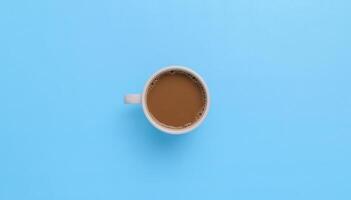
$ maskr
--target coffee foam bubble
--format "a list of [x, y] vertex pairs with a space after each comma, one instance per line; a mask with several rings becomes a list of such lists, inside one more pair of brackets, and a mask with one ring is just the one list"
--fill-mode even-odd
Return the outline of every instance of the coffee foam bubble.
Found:
[[148, 87], [148, 89], [152, 89], [156, 84], [159, 79], [157, 76], [156, 78], [154, 78], [151, 82]]

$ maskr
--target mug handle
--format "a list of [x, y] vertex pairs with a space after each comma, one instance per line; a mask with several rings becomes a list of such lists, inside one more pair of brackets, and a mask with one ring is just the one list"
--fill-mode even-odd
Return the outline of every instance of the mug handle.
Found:
[[124, 96], [124, 103], [127, 104], [141, 104], [141, 94], [128, 94]]

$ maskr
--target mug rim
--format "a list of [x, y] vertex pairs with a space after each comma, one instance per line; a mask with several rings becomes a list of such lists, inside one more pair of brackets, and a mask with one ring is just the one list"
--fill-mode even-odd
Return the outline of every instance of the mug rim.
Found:
[[[209, 90], [203, 78], [197, 73], [191, 69], [187, 67], [179, 65], [170, 65], [160, 69], [150, 76], [150, 77], [146, 83], [145, 82], [144, 88], [141, 99], [142, 101], [143, 112], [150, 123], [156, 128], [163, 132], [174, 135], [178, 135], [187, 133], [195, 129], [196, 128], [203, 122], [207, 115], [209, 110], [210, 104], [210, 99]], [[203, 114], [200, 119], [190, 126], [180, 129], [174, 129], [163, 126], [161, 124], [157, 123], [155, 119], [153, 119], [147, 107], [146, 100], [147, 90], [153, 79], [158, 75], [164, 72], [170, 70], [178, 70], [183, 71], [192, 75], [196, 77], [200, 82], [204, 88], [206, 96], [206, 106], [204, 111]]]

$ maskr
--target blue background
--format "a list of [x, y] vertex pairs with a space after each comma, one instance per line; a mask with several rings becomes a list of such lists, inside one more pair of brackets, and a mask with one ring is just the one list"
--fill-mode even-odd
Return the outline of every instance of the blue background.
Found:
[[[0, 2], [0, 200], [23, 199], [184, 199], [347, 199], [351, 199], [351, 60], [351, 3], [347, 0], [228, 0], [126, 1], [10, 0]], [[203, 76], [209, 85], [212, 97], [211, 110], [203, 125], [190, 134], [177, 137], [163, 134], [154, 129], [144, 117], [140, 106], [123, 105], [123, 94], [141, 91], [144, 83], [154, 71], [169, 64], [179, 64], [191, 67]]]

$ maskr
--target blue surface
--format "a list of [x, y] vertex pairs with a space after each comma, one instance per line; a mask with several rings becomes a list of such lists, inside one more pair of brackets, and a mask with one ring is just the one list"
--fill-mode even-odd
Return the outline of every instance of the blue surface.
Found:
[[[28, 200], [126, 199], [265, 199], [269, 200], [294, 199], [351, 199], [351, 38], [351, 3], [347, 0], [283, 0], [191, 1], [187, 0], [169, 1], [73, 1], [63, 0], [43, 1], [8, 0], [0, 3], [0, 200], [24, 199]], [[212, 96], [212, 107], [204, 124], [191, 134], [176, 137], [163, 134], [154, 129], [144, 117], [140, 106], [127, 106], [122, 103], [123, 94], [141, 91], [144, 83], [154, 71], [169, 64], [179, 64], [191, 67], [202, 75], [208, 83]]]

